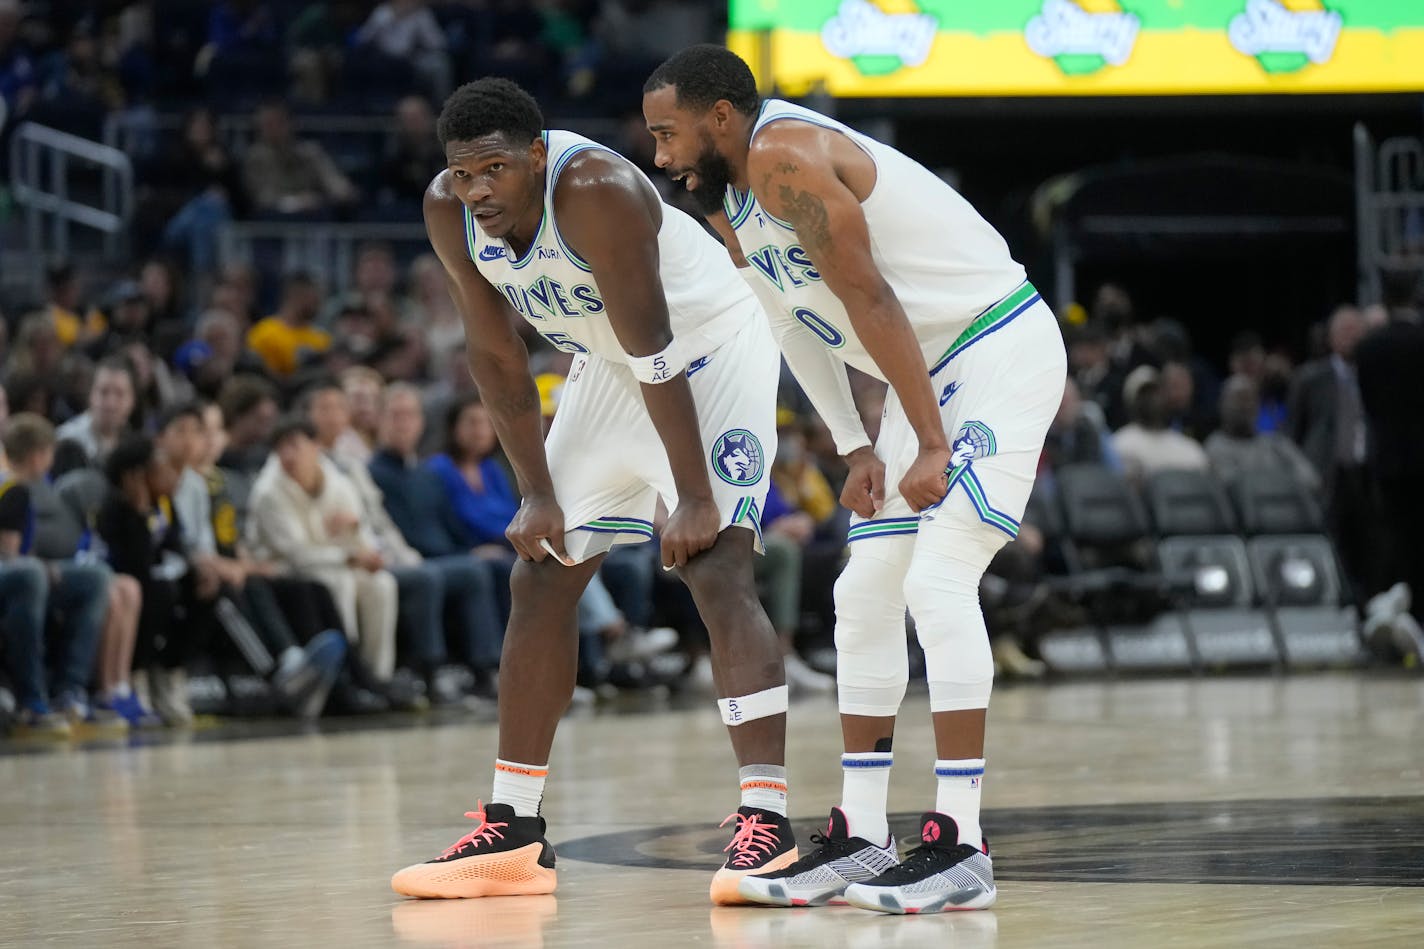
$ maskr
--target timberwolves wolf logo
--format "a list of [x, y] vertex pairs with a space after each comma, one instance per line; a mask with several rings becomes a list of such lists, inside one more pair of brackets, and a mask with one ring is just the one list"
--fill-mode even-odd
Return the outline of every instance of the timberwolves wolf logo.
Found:
[[959, 466], [973, 459], [990, 456], [996, 453], [996, 443], [992, 431], [980, 421], [966, 421], [952, 445], [951, 468]]
[[735, 429], [727, 432], [718, 438], [712, 450], [712, 460], [714, 469], [720, 478], [730, 484], [741, 486], [752, 485], [759, 481], [763, 472], [763, 451], [759, 441], [753, 433], [743, 429]]

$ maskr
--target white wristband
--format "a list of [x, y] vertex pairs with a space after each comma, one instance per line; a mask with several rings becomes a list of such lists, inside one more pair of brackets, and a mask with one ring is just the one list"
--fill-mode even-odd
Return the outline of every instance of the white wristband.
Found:
[[626, 356], [626, 362], [639, 382], [647, 384], [660, 384], [671, 380], [683, 372], [686, 367], [686, 360], [681, 356], [677, 340], [674, 339], [662, 352], [648, 356]]

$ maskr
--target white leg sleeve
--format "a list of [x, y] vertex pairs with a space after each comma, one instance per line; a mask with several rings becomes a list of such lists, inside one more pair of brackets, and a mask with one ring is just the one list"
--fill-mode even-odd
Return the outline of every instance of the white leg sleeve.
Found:
[[850, 543], [850, 560], [835, 584], [837, 668], [839, 709], [842, 714], [875, 717], [892, 717], [897, 714], [908, 682], [908, 660], [905, 617], [905, 601], [901, 593], [916, 538], [913, 534], [863, 538]]
[[979, 596], [979, 583], [992, 558], [1008, 539], [1007, 534], [973, 517], [940, 517], [931, 524], [922, 524], [905, 584], [905, 595], [924, 651], [932, 712], [987, 708], [992, 688], [993, 662]]

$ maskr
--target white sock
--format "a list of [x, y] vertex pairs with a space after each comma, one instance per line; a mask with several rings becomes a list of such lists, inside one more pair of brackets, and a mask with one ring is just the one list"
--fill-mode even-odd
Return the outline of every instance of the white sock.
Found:
[[983, 758], [974, 759], [937, 760], [934, 767], [937, 780], [936, 811], [954, 818], [959, 830], [959, 843], [982, 848], [982, 833], [980, 825], [980, 804], [985, 762]]
[[751, 807], [783, 816], [787, 816], [787, 784], [785, 766], [756, 764], [740, 767], [739, 773], [741, 796], [741, 806]]
[[517, 817], [538, 817], [544, 788], [548, 773], [547, 765], [531, 765], [497, 759], [495, 767], [491, 803], [500, 803], [512, 806]]
[[886, 815], [889, 779], [894, 755], [889, 752], [843, 753], [841, 760], [843, 771], [843, 790], [841, 808], [846, 817], [849, 835], [862, 838], [877, 846], [884, 846], [890, 835]]

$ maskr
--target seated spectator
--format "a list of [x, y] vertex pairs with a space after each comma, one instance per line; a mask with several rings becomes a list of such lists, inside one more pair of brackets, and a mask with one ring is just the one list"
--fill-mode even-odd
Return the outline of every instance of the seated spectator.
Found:
[[[95, 719], [86, 691], [98, 654], [110, 579], [109, 570], [97, 564], [49, 563], [33, 558], [35, 515], [28, 484], [46, 477], [54, 452], [54, 430], [45, 419], [23, 413], [9, 420], [3, 440], [10, 471], [0, 482], [0, 608], [3, 612], [5, 651], [18, 692], [21, 726], [43, 733], [67, 735], [70, 724]], [[53, 611], [63, 619], [57, 640], [46, 640], [46, 618]], [[46, 662], [47, 646], [59, 646], [58, 661]]]
[[232, 378], [221, 388], [218, 400], [227, 437], [226, 446], [219, 463], [237, 477], [233, 478], [235, 499], [240, 509], [245, 510], [251, 478], [262, 468], [268, 457], [270, 438], [280, 413], [276, 390], [267, 380], [255, 375], [240, 375]]
[[354, 366], [341, 373], [340, 382], [348, 401], [350, 427], [339, 439], [339, 449], [344, 456], [364, 464], [368, 462], [377, 440], [380, 425], [386, 385], [383, 376], [366, 366]]
[[436, 133], [435, 117], [428, 100], [420, 96], [407, 96], [396, 105], [393, 131], [387, 142], [379, 170], [378, 185], [378, 199], [381, 204], [406, 212], [416, 219], [420, 217], [423, 197], [434, 171], [446, 165], [446, 156]]
[[219, 577], [208, 568], [189, 564], [183, 546], [181, 529], [170, 499], [177, 482], [175, 469], [156, 453], [152, 439], [137, 435], [125, 438], [110, 455], [104, 466], [111, 489], [97, 516], [97, 529], [107, 548], [110, 565], [118, 573], [135, 578], [142, 589], [142, 607], [139, 618], [134, 677], [135, 689], [141, 703], [151, 705], [168, 726], [191, 725], [193, 713], [187, 694], [186, 664], [204, 648], [206, 608], [218, 591]]
[[1286, 400], [1291, 371], [1289, 363], [1277, 354], [1268, 354], [1260, 334], [1253, 331], [1245, 331], [1235, 335], [1230, 344], [1228, 363], [1230, 375], [1247, 377], [1257, 384], [1260, 405], [1256, 428], [1258, 432], [1269, 433], [1284, 430], [1286, 423]]
[[1260, 401], [1257, 383], [1248, 377], [1237, 375], [1229, 378], [1223, 387], [1220, 409], [1222, 428], [1207, 438], [1204, 447], [1212, 468], [1223, 481], [1230, 482], [1258, 473], [1271, 472], [1287, 473], [1312, 491], [1318, 491], [1321, 477], [1296, 445], [1279, 432], [1259, 432], [1257, 428], [1260, 416]]
[[1208, 459], [1200, 444], [1189, 437], [1168, 427], [1167, 408], [1158, 370], [1149, 366], [1140, 366], [1129, 375], [1123, 386], [1124, 401], [1128, 406], [1132, 421], [1113, 434], [1113, 447], [1122, 460], [1127, 476], [1136, 482], [1160, 470], [1205, 470], [1208, 466]]
[[55, 435], [62, 441], [74, 441], [82, 447], [91, 464], [102, 464], [109, 454], [128, 430], [129, 422], [135, 410], [137, 385], [132, 365], [122, 356], [110, 356], [102, 360], [96, 368], [90, 390], [87, 410], [60, 426]]
[[396, 662], [397, 587], [369, 530], [363, 528], [360, 498], [354, 485], [323, 457], [310, 424], [303, 419], [290, 418], [278, 424], [271, 438], [272, 453], [253, 486], [247, 526], [250, 549], [260, 558], [275, 561], [289, 570], [322, 582], [332, 594], [349, 640], [355, 642], [367, 668], [382, 684], [390, 681]]
[[[315, 384], [302, 396], [302, 407], [325, 459], [350, 481], [360, 501], [358, 512], [362, 530], [368, 533], [397, 584], [401, 622], [411, 641], [407, 657], [422, 674], [432, 697], [441, 702], [459, 699], [454, 695], [436, 694], [437, 670], [447, 657], [442, 617], [447, 597], [446, 573], [434, 564], [423, 563], [421, 555], [410, 546], [385, 509], [383, 499], [366, 466], [364, 450], [355, 456], [343, 454], [340, 436], [350, 431], [350, 412], [346, 394], [339, 384], [329, 380]], [[484, 610], [478, 601], [491, 599], [492, 593], [483, 575], [453, 578], [468, 583], [474, 603], [460, 601], [456, 583], [448, 591], [452, 607], [474, 611], [470, 618], [457, 618], [457, 622], [468, 635], [472, 619], [477, 622]], [[482, 634], [491, 635], [487, 626]]]
[[443, 592], [447, 622], [444, 627], [458, 633], [454, 649], [457, 658], [472, 670], [480, 684], [489, 685], [499, 661], [504, 625], [497, 590], [508, 587], [511, 563], [503, 547], [495, 546], [493, 554], [477, 549], [472, 536], [455, 512], [436, 474], [420, 466], [417, 452], [425, 424], [418, 389], [400, 384], [391, 387], [386, 396], [378, 449], [370, 461], [370, 477], [392, 523], [423, 559], [424, 570], [435, 573]]
[[173, 358], [174, 367], [185, 377], [199, 395], [206, 399], [216, 399], [225, 381], [236, 374], [262, 373], [265, 367], [258, 357], [245, 349], [238, 318], [226, 310], [210, 309], [200, 316], [195, 325], [192, 338], [178, 347]]
[[297, 141], [293, 135], [290, 115], [285, 104], [279, 101], [271, 101], [260, 107], [256, 115], [258, 139], [249, 149], [243, 160], [243, 183], [256, 213], [272, 216], [293, 216], [309, 219], [328, 219], [337, 208], [356, 203], [360, 194], [323, 148], [314, 141]]
[[416, 325], [425, 337], [425, 348], [431, 362], [434, 376], [443, 377], [445, 365], [439, 360], [448, 359], [453, 350], [459, 350], [463, 377], [469, 380], [468, 362], [464, 358], [464, 327], [460, 313], [451, 296], [443, 268], [434, 254], [424, 254], [413, 261], [410, 268], [410, 281], [412, 292], [412, 309]]
[[1113, 447], [1113, 438], [1104, 423], [1100, 407], [1095, 403], [1086, 401], [1081, 397], [1076, 379], [1068, 377], [1059, 409], [1047, 432], [1040, 467], [1049, 473], [1065, 465], [1078, 464], [1100, 464], [1118, 472], [1123, 470], [1122, 462]]
[[212, 571], [223, 584], [217, 611], [219, 623], [253, 671], [268, 678], [280, 706], [307, 719], [319, 715], [345, 654], [345, 636], [332, 629], [318, 634], [309, 653], [304, 653], [273, 592], [266, 582], [262, 566], [239, 560], [233, 543], [220, 550], [212, 526], [211, 499], [206, 479], [195, 469], [207, 456], [208, 433], [202, 407], [193, 402], [171, 409], [158, 424], [157, 449], [180, 474], [172, 502], [179, 522], [185, 525], [183, 543], [190, 562]]
[[38, 311], [22, 318], [5, 363], [4, 372], [6, 377], [16, 373], [26, 373], [44, 377], [53, 376], [57, 371], [65, 351], [59, 337], [47, 314]]
[[[255, 556], [242, 539], [247, 535], [245, 514], [234, 502], [229, 487], [229, 472], [217, 465], [228, 444], [221, 411], [213, 404], [203, 406], [202, 457], [195, 466], [206, 487], [206, 507], [196, 506], [208, 512], [209, 531], [201, 536], [210, 537], [216, 555], [236, 561], [245, 576], [242, 592], [249, 602], [243, 608], [266, 619], [258, 628], [276, 665], [269, 676], [280, 704], [302, 717], [312, 717], [324, 709], [341, 715], [389, 711], [391, 702], [371, 689], [379, 685], [355, 652], [346, 650], [347, 636], [341, 628], [342, 619], [327, 587], [315, 580], [282, 571], [280, 563]], [[328, 702], [323, 706], [321, 692], [327, 681], [332, 661], [340, 665]], [[339, 637], [339, 651], [329, 642], [333, 634]], [[304, 643], [304, 647], [293, 653], [293, 648]]]
[[94, 319], [96, 330], [85, 348], [90, 357], [99, 358], [112, 354], [130, 340], [145, 338], [151, 329], [151, 312], [148, 300], [139, 284], [135, 280], [123, 278], [109, 288]]
[[[24, 7], [16, 0], [0, 0], [0, 112], [16, 125], [22, 121], [34, 103], [39, 91], [37, 72], [29, 51], [19, 40], [18, 30]], [[0, 118], [0, 129], [8, 123]]]
[[446, 415], [446, 451], [428, 460], [427, 467], [438, 476], [453, 507], [476, 544], [506, 545], [505, 530], [517, 512], [519, 504], [506, 471], [497, 458], [498, 439], [488, 413], [476, 394], [468, 394], [452, 404]]
[[271, 374], [279, 379], [288, 379], [315, 356], [325, 352], [331, 345], [331, 336], [315, 325], [321, 303], [320, 291], [314, 279], [306, 273], [294, 273], [287, 276], [283, 283], [282, 301], [278, 312], [259, 321], [248, 333], [247, 345], [261, 360]]
[[217, 137], [215, 118], [207, 108], [200, 107], [189, 112], [184, 121], [182, 146], [171, 157], [153, 170], [154, 186], [175, 197], [167, 205], [173, 213], [163, 226], [162, 243], [169, 252], [180, 254], [196, 274], [211, 274], [217, 267], [217, 243], [219, 230], [246, 207], [240, 172], [235, 161]]
[[[76, 442], [63, 442], [56, 445], [55, 460], [48, 477], [37, 477], [26, 483], [34, 513], [33, 555], [65, 572], [72, 565], [101, 569], [109, 579], [106, 608], [103, 613], [94, 680], [95, 688], [93, 708], [98, 722], [115, 714], [134, 726], [157, 723], [156, 717], [139, 703], [132, 688], [131, 675], [141, 603], [141, 589], [135, 578], [114, 574], [102, 561], [102, 544], [94, 539], [91, 528], [108, 487], [102, 473], [89, 466], [86, 458]], [[58, 457], [67, 450], [80, 453], [68, 476], [62, 472]]]
[[95, 325], [98, 315], [91, 312], [88, 316], [82, 314], [82, 285], [78, 273], [72, 264], [60, 262], [46, 271], [46, 301], [45, 310], [62, 346], [67, 349], [79, 345], [86, 345], [92, 337], [98, 333], [101, 327]]
[[1109, 427], [1122, 424], [1126, 414], [1122, 402], [1124, 376], [1112, 360], [1111, 340], [1102, 326], [1091, 322], [1066, 332], [1069, 377], [1075, 380], [1083, 399], [1093, 402], [1099, 407]]
[[453, 89], [452, 69], [445, 34], [424, 0], [387, 0], [378, 5], [356, 35], [355, 41], [358, 46], [373, 48], [385, 56], [412, 66], [428, 94], [437, 101], [443, 101]]

